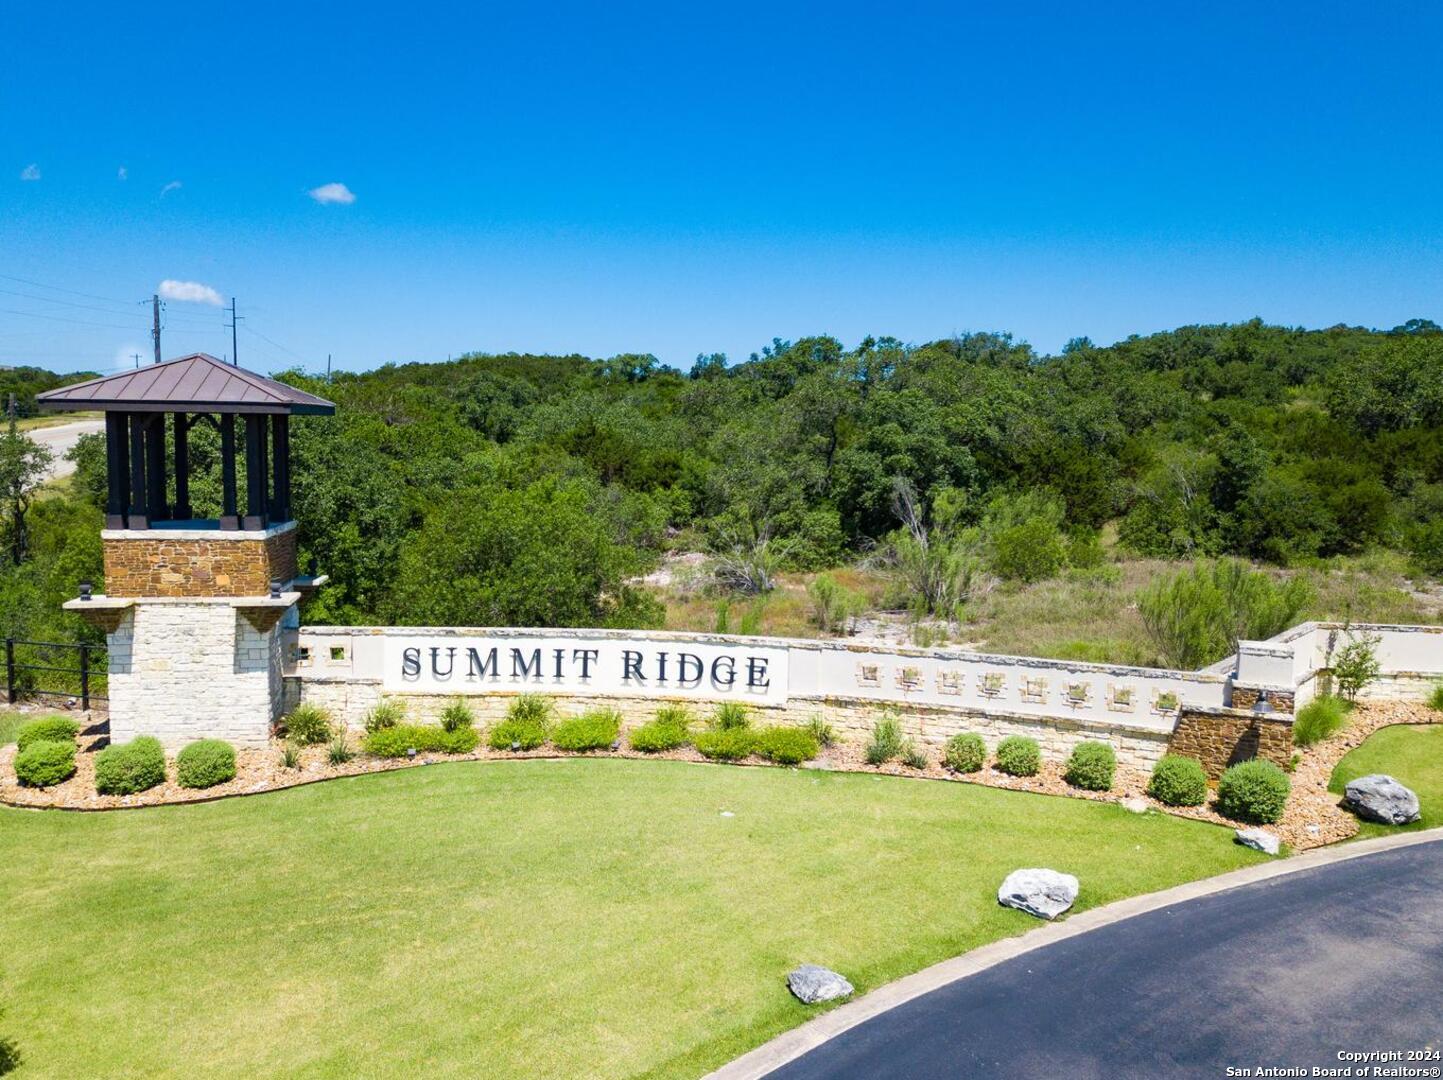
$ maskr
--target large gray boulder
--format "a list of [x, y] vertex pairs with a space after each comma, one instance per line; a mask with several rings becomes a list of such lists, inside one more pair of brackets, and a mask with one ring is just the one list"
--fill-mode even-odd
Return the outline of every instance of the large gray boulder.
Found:
[[1079, 882], [1074, 876], [1043, 868], [1028, 868], [1015, 871], [1008, 875], [998, 890], [998, 902], [1005, 906], [1013, 907], [1038, 917], [1050, 920], [1068, 910], [1074, 903], [1078, 894]]
[[814, 964], [803, 964], [787, 975], [788, 987], [799, 1000], [808, 1005], [817, 1004], [848, 996], [855, 992], [852, 984], [838, 973]]
[[1392, 825], [1401, 825], [1420, 820], [1420, 807], [1417, 795], [1392, 777], [1384, 774], [1372, 774], [1349, 782], [1345, 788], [1345, 804], [1364, 819]]
[[1235, 838], [1238, 843], [1270, 855], [1278, 855], [1280, 850], [1280, 840], [1278, 836], [1266, 830], [1259, 828], [1240, 828], [1235, 830]]

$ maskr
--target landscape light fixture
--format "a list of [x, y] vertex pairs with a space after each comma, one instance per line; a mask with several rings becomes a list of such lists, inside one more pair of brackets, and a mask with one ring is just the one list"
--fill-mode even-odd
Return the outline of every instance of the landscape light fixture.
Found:
[[416, 757], [417, 753], [416, 749], [413, 747], [407, 749], [407, 755], [408, 759], [413, 759]]
[[278, 580], [272, 580], [270, 583], [270, 590], [269, 599], [280, 599], [282, 583]]
[[89, 581], [82, 581], [79, 585], [79, 600], [87, 602], [92, 600], [93, 583]]

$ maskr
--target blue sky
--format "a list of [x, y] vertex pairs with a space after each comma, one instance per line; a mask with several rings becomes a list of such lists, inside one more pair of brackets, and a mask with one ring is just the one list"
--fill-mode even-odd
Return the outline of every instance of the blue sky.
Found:
[[[149, 356], [147, 297], [164, 281], [195, 283], [239, 299], [241, 363], [265, 371], [303, 363], [358, 368], [470, 351], [649, 352], [684, 368], [702, 351], [742, 358], [775, 336], [891, 334], [916, 343], [965, 330], [1007, 330], [1049, 352], [1077, 334], [1102, 342], [1188, 323], [1252, 318], [1297, 325], [1394, 325], [1416, 315], [1443, 320], [1443, 91], [1430, 58], [1443, 26], [1439, 4], [832, 5], [516, 6], [205, 5], [146, 12], [128, 5], [9, 5], [0, 34], [0, 363], [34, 362], [59, 369], [106, 368], [133, 351]], [[178, 298], [168, 303], [164, 353], [231, 349], [218, 307]], [[318, 201], [310, 191], [340, 183], [355, 201]]]

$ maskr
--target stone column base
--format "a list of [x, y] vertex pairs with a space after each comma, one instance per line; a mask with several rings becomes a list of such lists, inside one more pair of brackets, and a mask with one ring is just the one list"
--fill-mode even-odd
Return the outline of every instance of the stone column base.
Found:
[[1261, 714], [1239, 709], [1211, 709], [1183, 708], [1169, 743], [1169, 753], [1195, 758], [1200, 761], [1210, 778], [1217, 779], [1228, 766], [1242, 760], [1260, 757], [1286, 768], [1290, 764], [1293, 751], [1292, 736], [1292, 716], [1286, 713]]

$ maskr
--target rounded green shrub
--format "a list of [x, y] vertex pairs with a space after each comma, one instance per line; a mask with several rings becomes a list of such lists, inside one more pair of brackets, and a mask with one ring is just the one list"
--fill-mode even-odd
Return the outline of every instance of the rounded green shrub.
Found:
[[672, 723], [663, 722], [659, 717], [634, 729], [627, 735], [631, 748], [644, 753], [654, 753], [675, 749], [686, 744], [689, 737], [686, 728]]
[[610, 748], [618, 737], [622, 719], [617, 710], [606, 708], [595, 708], [563, 721], [552, 731], [551, 742], [560, 749], [571, 751], [587, 751]]
[[473, 727], [460, 728], [449, 732], [439, 726], [400, 724], [368, 733], [363, 739], [362, 747], [365, 752], [377, 757], [396, 758], [406, 757], [411, 749], [421, 753], [436, 753], [459, 754], [470, 753], [479, 744], [479, 735]]
[[474, 714], [468, 704], [463, 700], [458, 698], [449, 703], [440, 715], [440, 725], [446, 732], [454, 732], [464, 728], [473, 727], [475, 721]]
[[18, 729], [16, 736], [17, 751], [23, 751], [34, 743], [42, 741], [57, 742], [73, 742], [80, 730], [80, 725], [74, 720], [61, 716], [49, 716], [27, 722]]
[[147, 790], [165, 781], [165, 758], [163, 748], [158, 740], [149, 736], [139, 736], [128, 743], [113, 745], [102, 750], [95, 756], [96, 791], [104, 795], [121, 795], [132, 794]]
[[52, 786], [70, 778], [76, 771], [76, 747], [73, 741], [40, 740], [32, 741], [18, 753], [14, 761], [14, 768], [18, 780], [22, 786], [42, 788]]
[[1168, 806], [1199, 806], [1204, 803], [1207, 793], [1207, 776], [1200, 762], [1193, 758], [1176, 755], [1167, 755], [1160, 759], [1154, 767], [1147, 791], [1150, 796]]
[[1111, 745], [1100, 741], [1084, 741], [1074, 747], [1066, 766], [1065, 779], [1070, 785], [1084, 790], [1105, 791], [1111, 788], [1116, 766], [1116, 757]]
[[388, 699], [383, 699], [368, 713], [364, 721], [364, 727], [367, 734], [393, 727], [405, 722], [406, 714], [404, 706], [401, 702]]
[[723, 702], [716, 707], [711, 720], [712, 727], [718, 730], [724, 730], [743, 729], [749, 726], [749, 714], [746, 706], [739, 702]]
[[986, 746], [981, 736], [975, 733], [961, 733], [948, 740], [944, 750], [944, 761], [948, 768], [964, 773], [976, 772], [982, 768], [986, 759]]
[[521, 694], [516, 697], [509, 706], [506, 717], [490, 731], [488, 738], [489, 745], [494, 749], [507, 749], [530, 750], [539, 747], [545, 743], [549, 734], [554, 710], [553, 704], [547, 696], [534, 694]]
[[1347, 713], [1347, 704], [1343, 699], [1330, 695], [1324, 695], [1315, 698], [1298, 710], [1292, 727], [1293, 740], [1296, 745], [1305, 747], [1310, 746], [1334, 734], [1345, 725]]
[[312, 703], [302, 702], [284, 720], [285, 729], [288, 737], [298, 745], [317, 745], [328, 740], [331, 732], [331, 717], [328, 710]]
[[755, 752], [768, 760], [785, 765], [796, 765], [815, 758], [819, 752], [819, 744], [809, 729], [801, 727], [774, 726], [757, 731], [755, 738]]
[[754, 733], [747, 728], [710, 729], [697, 736], [694, 742], [696, 749], [705, 757], [715, 760], [735, 761], [747, 757], [753, 750], [755, 738]]
[[196, 789], [208, 788], [233, 779], [236, 774], [236, 757], [234, 748], [226, 741], [215, 739], [207, 739], [192, 743], [183, 748], [177, 756], [177, 781], [181, 787]]
[[1025, 736], [1014, 735], [1004, 738], [998, 745], [996, 755], [996, 765], [1000, 771], [1015, 776], [1024, 777], [1036, 775], [1040, 768], [1040, 749], [1036, 740]]
[[1219, 813], [1235, 820], [1263, 824], [1276, 823], [1282, 816], [1290, 789], [1290, 782], [1285, 772], [1272, 762], [1255, 758], [1232, 766], [1224, 772], [1219, 782], [1216, 806]]

